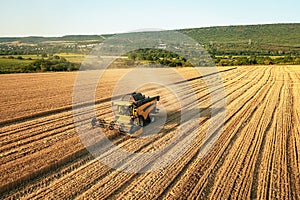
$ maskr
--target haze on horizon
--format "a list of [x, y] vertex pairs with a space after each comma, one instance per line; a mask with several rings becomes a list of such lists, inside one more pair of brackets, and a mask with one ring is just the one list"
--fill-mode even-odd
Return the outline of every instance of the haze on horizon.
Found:
[[47, 0], [43, 1], [33, 0], [22, 1], [14, 0], [1, 2], [0, 23], [0, 37], [39, 36], [84, 35], [118, 33], [133, 31], [139, 29], [157, 28], [160, 29], [173, 29], [194, 28], [215, 26], [234, 25], [264, 24], [279, 23], [300, 23], [300, 1], [295, 0], [277, 1], [272, 1], [268, 0], [264, 1], [255, 0], [241, 1], [234, 0], [224, 1], [218, 0], [206, 1], [188, 0], [184, 1], [174, 0], [172, 1], [168, 0], [164, 1], [154, 0], [150, 2], [143, 0], [119, 0], [103, 1], [89, 0], [85, 1], [73, 0], [66, 0], [62, 1], [56, 0]]

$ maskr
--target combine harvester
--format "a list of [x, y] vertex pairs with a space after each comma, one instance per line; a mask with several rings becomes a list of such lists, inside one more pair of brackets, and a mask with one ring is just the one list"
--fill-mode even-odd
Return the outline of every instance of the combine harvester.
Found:
[[119, 100], [112, 103], [115, 116], [115, 119], [109, 122], [107, 120], [101, 119], [100, 120], [93, 118], [91, 123], [92, 127], [96, 127], [107, 128], [111, 130], [117, 129], [121, 133], [125, 134], [129, 134], [130, 136], [135, 137], [139, 135], [143, 132], [143, 127], [148, 124], [154, 121], [155, 118], [158, 114], [157, 103], [160, 99], [160, 96], [150, 97], [146, 97], [140, 93], [134, 93], [125, 95]]

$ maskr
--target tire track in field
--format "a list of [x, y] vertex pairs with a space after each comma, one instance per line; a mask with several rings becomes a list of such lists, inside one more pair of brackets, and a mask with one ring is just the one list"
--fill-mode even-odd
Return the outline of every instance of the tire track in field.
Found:
[[[274, 139], [272, 157], [273, 162], [270, 170], [271, 174], [269, 175], [271, 176], [270, 181], [268, 184], [269, 190], [267, 191], [268, 197], [269, 198], [281, 198], [286, 199], [290, 198], [285, 194], [290, 195], [285, 191], [286, 187], [285, 186], [288, 181], [286, 179], [286, 174], [283, 175], [284, 172], [282, 172], [286, 166], [285, 162], [282, 163], [282, 153], [280, 152], [284, 151], [285, 145], [286, 147], [285, 141], [283, 141], [283, 136], [285, 133], [282, 126], [282, 116], [280, 111], [282, 111], [283, 107], [283, 101], [281, 100], [279, 109], [277, 112], [276, 122], [275, 120], [276, 126], [272, 129], [274, 129], [273, 135]], [[284, 185], [282, 189], [280, 186], [279, 182], [282, 177]]]
[[[286, 104], [283, 111], [282, 110], [283, 115], [287, 118], [287, 122], [285, 122], [287, 127], [286, 136], [285, 140], [287, 141], [286, 144], [286, 154], [285, 154], [287, 165], [287, 175], [289, 179], [289, 183], [287, 184], [286, 185], [288, 191], [289, 189], [289, 194], [296, 199], [300, 199], [297, 195], [300, 191], [300, 180], [299, 182], [300, 175], [299, 171], [300, 167], [299, 166], [299, 162], [297, 152], [298, 152], [298, 148], [295, 144], [297, 143], [294, 142], [296, 133], [295, 131], [296, 127], [300, 125], [299, 122], [296, 117], [296, 113], [297, 109], [295, 105], [295, 99], [296, 95], [294, 95], [293, 91], [293, 87], [294, 83], [293, 80], [297, 80], [298, 79], [293, 79], [291, 72], [289, 71], [287, 67], [285, 67], [286, 72], [287, 70], [288, 80], [287, 93]], [[298, 173], [298, 178], [297, 176]]]

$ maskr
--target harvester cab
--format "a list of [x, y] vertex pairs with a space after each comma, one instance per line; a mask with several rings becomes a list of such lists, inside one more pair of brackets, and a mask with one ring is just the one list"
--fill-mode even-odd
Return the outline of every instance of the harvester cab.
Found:
[[160, 99], [160, 96], [150, 97], [146, 97], [140, 93], [134, 93], [129, 94], [125, 95], [119, 100], [115, 101], [112, 103], [114, 115], [114, 120], [108, 123], [103, 119], [98, 120], [94, 118], [92, 121], [92, 127], [99, 126], [103, 128], [107, 127], [111, 130], [117, 129], [119, 132], [128, 134], [134, 137], [140, 135], [143, 131], [143, 127], [152, 122], [154, 122], [155, 118], [158, 114], [157, 103]]

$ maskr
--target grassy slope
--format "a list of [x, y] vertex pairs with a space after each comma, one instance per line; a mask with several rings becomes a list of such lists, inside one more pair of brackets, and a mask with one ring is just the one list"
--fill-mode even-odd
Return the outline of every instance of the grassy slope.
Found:
[[0, 61], [0, 72], [3, 73], [7, 73], [18, 72], [21, 67], [26, 66], [32, 62], [34, 61], [32, 60], [26, 60], [12, 59], [2, 58], [1, 56]]
[[40, 37], [36, 36], [24, 37], [4, 37], [0, 38], [0, 42], [13, 42], [18, 41], [24, 43], [38, 43], [42, 42], [67, 41], [87, 41], [92, 40], [99, 41], [103, 41], [103, 39], [101, 36], [95, 35], [66, 35], [68, 36], [56, 37]]
[[[199, 28], [185, 29], [177, 30], [188, 35], [203, 44], [209, 44], [210, 42], [219, 43], [248, 43], [250, 38], [253, 43], [267, 44], [270, 45], [282, 46], [295, 47], [300, 47], [300, 23], [295, 23], [291, 24], [276, 24], [254, 25], [225, 26], [213, 27]], [[19, 37], [21, 38], [12, 37], [0, 38], [0, 42], [9, 42], [18, 41], [26, 43], [33, 43], [55, 41], [101, 41], [105, 38], [112, 36], [110, 35], [66, 35], [68, 36], [56, 37]]]
[[210, 42], [210, 41], [218, 43], [225, 43], [244, 42], [248, 43], [250, 38], [252, 42], [258, 42], [262, 44], [278, 45], [283, 46], [287, 46], [300, 47], [300, 23], [295, 24], [278, 24], [256, 25], [227, 26], [203, 28], [183, 29], [179, 31], [188, 35], [200, 42], [205, 44]]
[[[241, 51], [248, 52], [257, 52], [260, 54], [265, 54], [271, 51], [278, 53], [278, 51], [284, 51], [288, 53], [297, 51], [299, 56], [300, 52], [300, 23], [295, 23], [293, 24], [277, 24], [255, 25], [227, 26], [203, 28], [184, 29], [179, 31], [193, 38], [198, 41], [198, 42], [207, 46], [212, 46], [218, 50], [220, 54], [226, 53], [235, 55], [236, 53]], [[248, 42], [251, 41], [251, 44]]]

